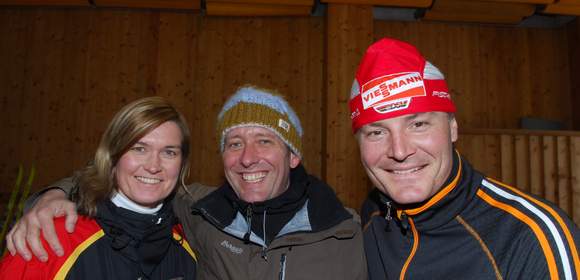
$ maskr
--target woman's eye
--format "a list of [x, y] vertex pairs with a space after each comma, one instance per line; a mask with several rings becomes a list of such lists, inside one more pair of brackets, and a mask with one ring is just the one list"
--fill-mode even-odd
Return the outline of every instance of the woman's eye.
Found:
[[172, 150], [166, 150], [165, 153], [166, 156], [173, 157], [177, 156], [179, 154], [176, 151]]
[[131, 151], [140, 152], [144, 152], [146, 151], [145, 147], [139, 146], [135, 146], [130, 149]]

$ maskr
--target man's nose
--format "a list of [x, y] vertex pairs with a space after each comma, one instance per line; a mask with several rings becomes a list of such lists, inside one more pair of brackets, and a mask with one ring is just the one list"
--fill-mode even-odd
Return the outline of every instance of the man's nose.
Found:
[[415, 149], [413, 143], [405, 133], [401, 132], [399, 133], [392, 133], [390, 137], [390, 147], [388, 156], [393, 159], [400, 162], [406, 160], [410, 156], [415, 153]]
[[253, 145], [245, 145], [241, 156], [241, 162], [244, 167], [248, 167], [254, 164], [259, 161], [257, 150]]

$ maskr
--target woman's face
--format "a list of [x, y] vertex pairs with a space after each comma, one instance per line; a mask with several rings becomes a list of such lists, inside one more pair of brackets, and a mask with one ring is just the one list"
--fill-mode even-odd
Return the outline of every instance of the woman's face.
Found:
[[167, 121], [148, 133], [138, 141], [125, 153], [121, 157], [114, 169], [116, 179], [119, 191], [134, 202], [142, 206], [152, 208], [158, 205], [171, 193], [178, 182], [182, 160], [181, 144], [182, 140], [182, 135], [181, 131], [176, 123], [171, 121]]

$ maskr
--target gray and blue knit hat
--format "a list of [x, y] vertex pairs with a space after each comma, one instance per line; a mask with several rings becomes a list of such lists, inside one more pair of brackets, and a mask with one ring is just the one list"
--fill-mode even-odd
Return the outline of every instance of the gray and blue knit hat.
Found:
[[249, 126], [259, 126], [270, 130], [286, 143], [292, 152], [302, 159], [302, 140], [303, 130], [299, 119], [294, 111], [283, 97], [272, 93], [271, 91], [250, 86], [245, 86], [238, 89], [234, 95], [226, 102], [218, 116], [217, 125], [218, 140], [220, 138], [220, 150], [224, 152], [224, 143], [226, 134], [231, 130], [235, 128]]

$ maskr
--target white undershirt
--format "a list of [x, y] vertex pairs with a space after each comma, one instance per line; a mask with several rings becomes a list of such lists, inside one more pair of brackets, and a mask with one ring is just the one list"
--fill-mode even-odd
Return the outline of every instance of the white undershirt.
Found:
[[163, 203], [161, 203], [155, 207], [154, 208], [150, 208], [139, 205], [131, 200], [123, 194], [120, 192], [116, 192], [111, 199], [111, 200], [116, 206], [127, 209], [134, 212], [142, 214], [151, 214], [155, 215], [160, 210], [163, 205]]

